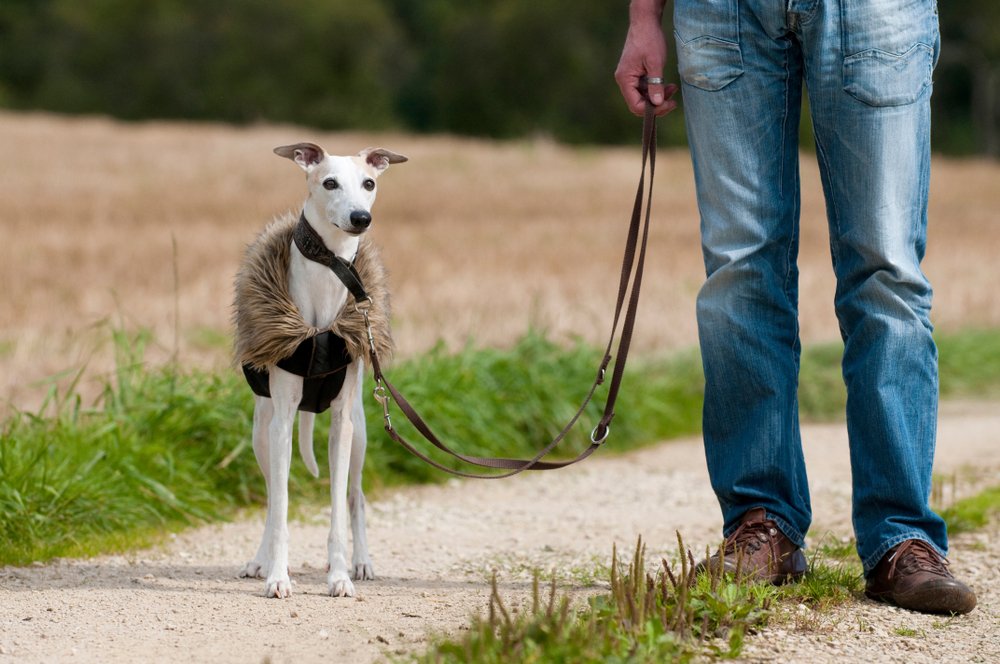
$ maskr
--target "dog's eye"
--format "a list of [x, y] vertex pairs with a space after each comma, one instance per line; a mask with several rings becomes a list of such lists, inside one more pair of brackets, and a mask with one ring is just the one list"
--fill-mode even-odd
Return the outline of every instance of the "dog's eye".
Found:
[[322, 182], [325, 189], [330, 190], [334, 190], [339, 188], [339, 182], [334, 178], [328, 178]]
[[363, 186], [365, 190], [369, 191], [373, 191], [375, 187], [375, 182], [372, 178], [368, 178], [363, 181]]

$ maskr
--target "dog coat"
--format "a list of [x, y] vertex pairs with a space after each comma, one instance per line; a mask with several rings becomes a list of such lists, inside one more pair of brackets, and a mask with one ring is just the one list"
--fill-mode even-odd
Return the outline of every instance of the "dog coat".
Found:
[[[269, 368], [275, 365], [304, 378], [303, 393], [298, 409], [318, 413], [326, 411], [342, 388], [348, 366], [352, 360], [365, 357], [368, 352], [368, 339], [363, 315], [355, 307], [356, 298], [351, 292], [331, 328], [322, 330], [306, 324], [288, 291], [288, 273], [291, 247], [299, 218], [289, 213], [269, 225], [248, 248], [236, 277], [234, 293], [235, 360], [255, 394], [269, 398]], [[371, 302], [368, 312], [379, 359], [391, 357], [392, 349], [387, 282], [385, 271], [376, 247], [363, 235], [353, 266]]]

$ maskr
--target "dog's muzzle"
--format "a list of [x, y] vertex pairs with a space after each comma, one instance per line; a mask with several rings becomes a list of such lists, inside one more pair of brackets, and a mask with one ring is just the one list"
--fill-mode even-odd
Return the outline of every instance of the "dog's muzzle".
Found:
[[351, 211], [349, 218], [351, 225], [351, 231], [360, 232], [366, 230], [371, 225], [372, 219], [370, 212], [360, 210]]

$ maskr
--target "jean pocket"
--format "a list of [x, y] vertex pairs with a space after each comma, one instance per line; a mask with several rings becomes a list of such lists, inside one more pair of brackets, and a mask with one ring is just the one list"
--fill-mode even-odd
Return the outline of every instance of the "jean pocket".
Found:
[[684, 43], [677, 36], [679, 76], [685, 83], [707, 91], [720, 90], [728, 85], [743, 73], [742, 55], [739, 44], [707, 36], [700, 37]]
[[844, 90], [861, 102], [873, 106], [899, 106], [909, 104], [921, 99], [930, 88], [940, 42], [936, 0], [866, 0], [862, 2], [843, 3], [842, 13], [843, 79]]
[[713, 91], [722, 89], [742, 74], [744, 69], [739, 39], [738, 0], [675, 0], [673, 16], [674, 34], [677, 47], [677, 59], [680, 76], [685, 83], [704, 90]]
[[899, 106], [916, 102], [930, 86], [934, 60], [934, 51], [929, 45], [917, 43], [904, 53], [898, 55], [874, 49], [847, 57], [844, 61], [844, 90], [860, 101], [871, 106]]

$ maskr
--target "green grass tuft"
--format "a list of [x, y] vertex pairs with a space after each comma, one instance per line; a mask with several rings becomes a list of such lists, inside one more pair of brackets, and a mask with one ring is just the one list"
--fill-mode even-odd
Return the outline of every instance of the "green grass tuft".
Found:
[[996, 514], [1000, 513], [1000, 486], [996, 486], [987, 489], [973, 496], [958, 501], [940, 512], [948, 527], [949, 534], [954, 534], [976, 530], [986, 525]]
[[457, 638], [440, 637], [412, 660], [424, 664], [492, 663], [692, 661], [717, 658], [736, 658], [741, 654], [745, 637], [762, 629], [787, 606], [798, 607], [803, 604], [818, 610], [850, 600], [861, 593], [860, 566], [828, 565], [819, 555], [813, 557], [804, 580], [779, 587], [721, 574], [718, 570], [695, 574], [693, 557], [678, 534], [678, 552], [675, 563], [662, 559], [659, 568], [651, 572], [645, 568], [645, 548], [640, 539], [628, 564], [619, 561], [616, 549], [612, 556], [609, 593], [589, 598], [585, 605], [574, 604], [568, 596], [557, 597], [555, 579], [542, 597], [536, 572], [530, 603], [521, 610], [509, 609], [499, 594], [495, 575], [492, 580], [488, 615], [474, 618], [469, 630]]

